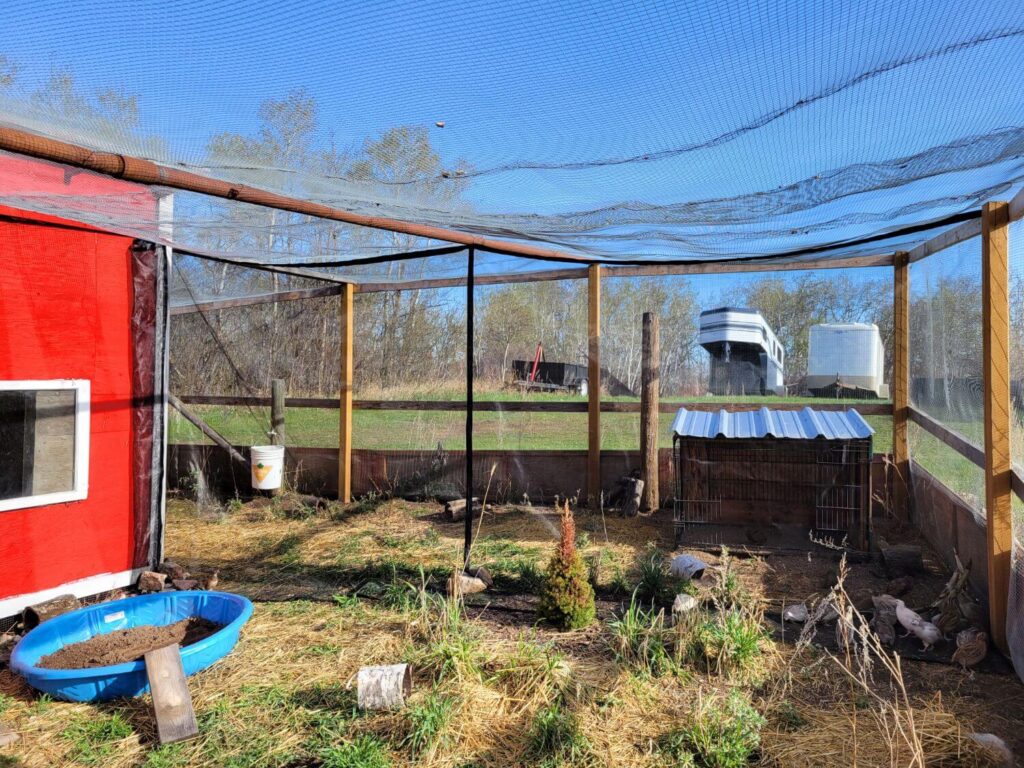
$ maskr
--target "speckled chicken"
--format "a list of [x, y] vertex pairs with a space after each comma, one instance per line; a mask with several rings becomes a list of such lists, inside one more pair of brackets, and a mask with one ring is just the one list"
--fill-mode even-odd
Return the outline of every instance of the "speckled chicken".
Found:
[[987, 633], [975, 627], [959, 631], [956, 637], [956, 644], [957, 648], [951, 659], [958, 663], [965, 669], [973, 667], [980, 663], [988, 653], [988, 638]]
[[928, 650], [943, 637], [941, 630], [933, 624], [925, 620], [914, 611], [906, 607], [904, 601], [896, 600], [896, 616], [900, 624], [907, 630], [906, 634], [914, 633], [922, 642], [924, 651]]
[[219, 569], [215, 569], [209, 574], [205, 576], [201, 576], [197, 577], [198, 585], [198, 589], [211, 590], [215, 589], [219, 582]]

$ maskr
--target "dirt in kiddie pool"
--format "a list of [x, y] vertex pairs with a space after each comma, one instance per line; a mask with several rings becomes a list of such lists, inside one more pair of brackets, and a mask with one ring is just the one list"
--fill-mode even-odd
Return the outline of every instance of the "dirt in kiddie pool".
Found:
[[66, 646], [55, 652], [40, 659], [35, 665], [42, 668], [67, 670], [105, 666], [140, 660], [147, 652], [178, 643], [183, 647], [197, 642], [217, 632], [223, 626], [200, 617], [190, 617], [175, 623], [163, 626], [144, 625], [91, 637], [87, 640]]

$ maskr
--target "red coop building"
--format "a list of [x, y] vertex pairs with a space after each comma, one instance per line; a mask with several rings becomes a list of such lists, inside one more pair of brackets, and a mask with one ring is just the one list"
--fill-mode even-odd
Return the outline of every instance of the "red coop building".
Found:
[[162, 545], [168, 253], [147, 241], [50, 215], [46, 211], [117, 204], [120, 217], [137, 208], [140, 222], [158, 222], [160, 209], [168, 203], [147, 188], [30, 159], [0, 154], [0, 285], [0, 619], [14, 615], [25, 607], [68, 592], [82, 598], [127, 585], [160, 558]]

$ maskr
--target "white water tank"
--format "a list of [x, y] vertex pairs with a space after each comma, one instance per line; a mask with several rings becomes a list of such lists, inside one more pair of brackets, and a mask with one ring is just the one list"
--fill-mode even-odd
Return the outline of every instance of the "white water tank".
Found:
[[878, 327], [874, 324], [852, 323], [835, 323], [812, 326], [810, 330], [806, 386], [813, 394], [832, 396], [838, 394], [887, 398], [889, 394], [888, 386], [884, 382], [884, 348]]

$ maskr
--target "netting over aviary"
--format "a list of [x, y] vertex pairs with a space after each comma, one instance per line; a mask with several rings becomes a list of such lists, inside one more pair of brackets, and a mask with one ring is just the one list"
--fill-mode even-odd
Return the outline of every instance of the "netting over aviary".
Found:
[[[1010, 195], [1024, 178], [1024, 90], [1011, 86], [1024, 76], [1024, 4], [1008, 0], [977, 7], [931, 0], [814, 5], [800, 0], [574, 6], [542, 2], [296, 6], [272, 3], [221, 7], [185, 0], [177, 2], [26, 4], [5, 9], [5, 38], [0, 44], [0, 125], [327, 204], [355, 213], [436, 225], [604, 261], [685, 262], [773, 257], [783, 260], [890, 253], [920, 242], [990, 199]], [[157, 216], [141, 215], [130, 194], [97, 195], [70, 174], [65, 192], [33, 187], [31, 176], [0, 188], [0, 204], [73, 218], [112, 230], [170, 242], [182, 250], [281, 265], [312, 265], [335, 278], [391, 282], [461, 273], [465, 260], [438, 256], [420, 264], [416, 275], [388, 263], [352, 268], [351, 261], [439, 246], [435, 242], [179, 191]], [[479, 272], [530, 270], [540, 265], [481, 252]], [[225, 280], [220, 292], [253, 290]]]

